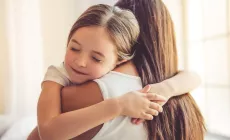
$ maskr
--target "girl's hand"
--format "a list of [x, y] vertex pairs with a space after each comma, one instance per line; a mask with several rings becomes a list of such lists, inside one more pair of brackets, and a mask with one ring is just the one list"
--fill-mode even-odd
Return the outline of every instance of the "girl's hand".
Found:
[[[140, 91], [135, 91], [127, 93], [119, 97], [118, 98], [119, 104], [121, 108], [121, 115], [130, 116], [128, 117], [137, 118], [148, 120], [152, 120], [153, 118], [153, 116], [157, 116], [159, 112], [162, 112], [163, 108], [159, 104], [152, 102], [152, 100], [156, 100], [165, 102], [167, 100], [162, 96], [158, 95], [154, 93], [147, 93], [150, 89], [151, 88], [150, 86], [146, 86]], [[147, 94], [142, 94], [145, 93]]]
[[[146, 120], [139, 118], [132, 118], [131, 121], [132, 123], [138, 125], [144, 122]], [[156, 103], [162, 106], [166, 103], [166, 101], [162, 102], [163, 101], [157, 101], [154, 103]]]
[[[144, 122], [146, 120], [139, 118], [132, 118], [131, 121], [132, 123], [138, 125]], [[161, 100], [163, 101], [159, 100], [152, 100], [152, 102], [154, 102], [160, 105], [161, 106], [162, 106], [166, 103], [168, 99], [166, 98], [165, 97], [166, 100], [165, 101]], [[147, 87], [145, 87], [139, 92], [145, 93], [143, 94], [147, 94], [144, 92], [142, 92], [143, 89]], [[149, 92], [151, 88], [150, 85], [146, 85], [150, 87]]]

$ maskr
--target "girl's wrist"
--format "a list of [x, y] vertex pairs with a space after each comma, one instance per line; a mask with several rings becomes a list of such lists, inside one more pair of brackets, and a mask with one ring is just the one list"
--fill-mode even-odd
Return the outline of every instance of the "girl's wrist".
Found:
[[165, 97], [167, 100], [173, 96], [174, 95], [173, 91], [174, 92], [172, 88], [168, 82], [169, 81], [162, 81], [162, 82], [154, 84], [151, 85], [151, 87], [150, 92], [158, 94]]
[[118, 116], [122, 115], [123, 110], [122, 112], [123, 109], [121, 101], [119, 97], [115, 98], [107, 99], [108, 103], [109, 107], [110, 105], [110, 110], [115, 114], [113, 115]]

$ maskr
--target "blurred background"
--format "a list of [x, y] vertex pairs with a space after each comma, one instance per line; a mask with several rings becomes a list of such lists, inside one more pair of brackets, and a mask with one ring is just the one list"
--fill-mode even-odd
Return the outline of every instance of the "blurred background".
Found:
[[[59, 0], [54, 1], [50, 0], [0, 0], [0, 78], [0, 139], [5, 140], [17, 140], [23, 137], [25, 138], [28, 133], [36, 123], [36, 104], [41, 90], [40, 85], [41, 81], [46, 70], [49, 65], [58, 65], [63, 61], [68, 33], [72, 25], [78, 17], [85, 9], [91, 5], [100, 3], [115, 4], [116, 0], [70, 0], [67, 1]], [[230, 140], [230, 0], [164, 0], [171, 14], [175, 24], [179, 57], [180, 69], [191, 70], [196, 72], [202, 77], [202, 84], [196, 90], [192, 91], [192, 95], [196, 100], [205, 118], [206, 124], [208, 129], [207, 140]]]

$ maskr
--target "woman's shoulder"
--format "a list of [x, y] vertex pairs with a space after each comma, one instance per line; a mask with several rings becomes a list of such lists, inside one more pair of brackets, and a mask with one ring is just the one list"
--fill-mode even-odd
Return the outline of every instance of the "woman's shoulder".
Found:
[[98, 79], [103, 79], [107, 78], [111, 80], [111, 79], [116, 80], [117, 78], [118, 81], [123, 79], [136, 80], [140, 80], [140, 77], [138, 76], [133, 75], [121, 72], [115, 71], [111, 71], [104, 76]]
[[139, 76], [135, 66], [131, 61], [130, 61], [126, 62], [126, 63], [121, 65], [117, 67], [112, 71], [122, 73], [124, 74], [138, 77]]

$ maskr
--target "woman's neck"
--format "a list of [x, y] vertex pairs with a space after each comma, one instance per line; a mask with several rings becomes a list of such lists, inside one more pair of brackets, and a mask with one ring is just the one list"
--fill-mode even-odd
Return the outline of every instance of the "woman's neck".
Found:
[[132, 61], [129, 61], [117, 67], [112, 71], [114, 71], [126, 74], [135, 76], [139, 76], [139, 75], [137, 71], [135, 66]]

